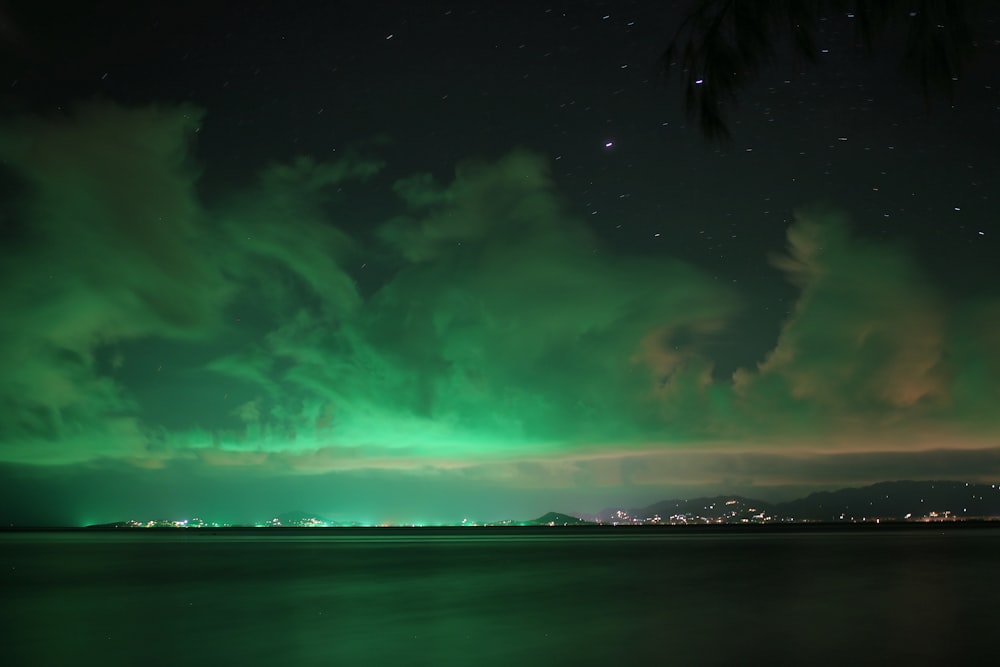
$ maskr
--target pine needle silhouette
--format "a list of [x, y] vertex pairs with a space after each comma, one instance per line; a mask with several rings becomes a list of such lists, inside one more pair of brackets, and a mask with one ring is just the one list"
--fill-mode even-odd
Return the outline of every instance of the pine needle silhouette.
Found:
[[725, 143], [732, 139], [725, 112], [736, 103], [739, 92], [775, 59], [777, 50], [789, 42], [795, 54], [809, 63], [818, 61], [816, 39], [821, 17], [838, 14], [851, 16], [855, 24], [855, 38], [870, 56], [875, 44], [890, 31], [904, 36], [901, 67], [918, 81], [926, 99], [938, 88], [950, 98], [963, 66], [973, 55], [975, 46], [971, 18], [979, 3], [969, 0], [700, 0], [693, 4], [662, 56], [662, 66], [667, 77], [679, 75], [683, 92], [683, 105], [688, 116], [708, 140]]

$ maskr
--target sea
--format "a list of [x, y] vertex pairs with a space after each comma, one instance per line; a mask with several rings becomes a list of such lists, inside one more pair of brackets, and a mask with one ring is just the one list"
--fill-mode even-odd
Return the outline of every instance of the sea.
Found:
[[930, 665], [993, 662], [1000, 623], [1000, 526], [986, 523], [859, 526], [722, 527], [709, 529], [661, 527], [231, 530], [7, 531], [0, 534], [0, 662], [4, 665], [423, 665], [436, 667], [466, 665]]

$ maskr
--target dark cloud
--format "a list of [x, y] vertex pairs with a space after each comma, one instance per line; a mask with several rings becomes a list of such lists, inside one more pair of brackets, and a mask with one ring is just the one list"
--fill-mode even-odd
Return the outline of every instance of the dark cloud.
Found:
[[[843, 215], [824, 211], [805, 212], [788, 231], [788, 251], [771, 259], [802, 290], [795, 307], [783, 326], [774, 348], [754, 371], [743, 369], [735, 374], [735, 388], [741, 400], [767, 418], [801, 417], [799, 435], [823, 433], [826, 440], [924, 440], [925, 434], [950, 430], [955, 437], [966, 437], [972, 424], [997, 423], [979, 399], [971, 402], [960, 398], [979, 391], [992, 392], [992, 382], [974, 382], [977, 365], [994, 365], [998, 357], [984, 345], [984, 329], [971, 323], [959, 305], [945, 298], [925, 276], [907, 251], [891, 243], [867, 241], [853, 234]], [[970, 310], [988, 318], [982, 304]]]
[[787, 380], [794, 397], [814, 400], [826, 406], [854, 411], [868, 409], [907, 408], [944, 399], [946, 391], [943, 359], [946, 315], [943, 300], [928, 283], [909, 256], [885, 243], [875, 244], [852, 237], [846, 223], [836, 215], [822, 213], [804, 216], [788, 233], [788, 253], [773, 260], [802, 291], [794, 313], [786, 323], [775, 348], [761, 367], [762, 374], [778, 374]]

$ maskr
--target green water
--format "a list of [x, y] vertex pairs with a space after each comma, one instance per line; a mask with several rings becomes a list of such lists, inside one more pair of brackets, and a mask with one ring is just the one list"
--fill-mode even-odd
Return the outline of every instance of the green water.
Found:
[[356, 532], [256, 533], [166, 532], [0, 534], [2, 664], [6, 665], [507, 665], [876, 664], [892, 660], [915, 664], [953, 664], [990, 657], [991, 637], [1000, 623], [1000, 529], [959, 530], [718, 532], [642, 531]]

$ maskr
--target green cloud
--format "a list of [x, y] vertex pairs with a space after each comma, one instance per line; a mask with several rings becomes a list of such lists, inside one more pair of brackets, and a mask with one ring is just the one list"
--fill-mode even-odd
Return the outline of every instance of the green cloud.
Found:
[[[16, 241], [3, 247], [0, 338], [0, 364], [12, 370], [0, 379], [0, 399], [7, 415], [0, 428], [4, 460], [58, 463], [109, 457], [150, 458], [173, 455], [165, 445], [177, 435], [147, 417], [150, 413], [199, 412], [191, 391], [205, 384], [191, 358], [218, 356], [212, 351], [242, 340], [245, 329], [234, 325], [233, 306], [247, 303], [248, 320], [274, 321], [290, 312], [287, 304], [298, 301], [303, 293], [317, 293], [334, 315], [357, 307], [359, 300], [352, 280], [339, 267], [337, 258], [353, 250], [349, 239], [319, 216], [326, 191], [344, 180], [370, 177], [380, 169], [379, 162], [349, 161], [323, 165], [306, 158], [267, 170], [250, 193], [209, 210], [196, 194], [199, 171], [190, 158], [190, 146], [203, 112], [190, 107], [127, 109], [108, 103], [91, 103], [56, 118], [14, 118], [0, 124], [0, 155], [18, 195], [9, 208], [8, 234]], [[258, 309], [262, 302], [277, 308], [266, 314]]]
[[[652, 327], [695, 327], [724, 318], [736, 308], [734, 298], [693, 267], [681, 263], [610, 257], [595, 252], [599, 245], [581, 222], [566, 215], [551, 190], [544, 161], [528, 153], [514, 153], [496, 162], [461, 166], [453, 183], [437, 187], [427, 176], [398, 181], [395, 188], [413, 213], [386, 223], [380, 234], [406, 261], [371, 298], [351, 311], [326, 306], [334, 296], [315, 285], [297, 311], [248, 348], [212, 362], [212, 368], [246, 380], [251, 375], [274, 406], [261, 421], [297, 435], [288, 450], [330, 447], [386, 449], [426, 456], [497, 456], [513, 451], [534, 454], [582, 443], [636, 440], [647, 435], [639, 426], [651, 410], [648, 395], [660, 381], [640, 353], [644, 337]], [[320, 430], [310, 420], [317, 412], [329, 415]], [[249, 450], [257, 446], [257, 433], [243, 441]]]
[[[94, 103], [57, 119], [21, 118], [0, 122], [0, 155], [17, 196], [8, 203], [0, 290], [0, 364], [7, 370], [0, 379], [0, 461], [42, 464], [118, 459], [152, 467], [182, 458], [212, 466], [251, 465], [284, 471], [372, 468], [439, 470], [497, 464], [496, 475], [557, 472], [570, 484], [620, 477], [639, 453], [800, 450], [802, 446], [892, 448], [932, 433], [968, 447], [996, 429], [997, 303], [951, 304], [929, 281], [906, 249], [855, 235], [842, 217], [823, 211], [804, 212], [789, 230], [786, 251], [771, 260], [801, 292], [772, 349], [758, 365], [720, 379], [711, 355], [720, 340], [736, 339], [742, 296], [688, 261], [613, 252], [562, 204], [543, 157], [520, 149], [493, 161], [468, 161], [445, 183], [423, 173], [388, 183], [378, 160], [352, 158], [325, 163], [306, 157], [265, 169], [252, 187], [206, 203], [197, 192], [199, 172], [188, 150], [202, 114], [194, 108], [133, 109]], [[361, 234], [341, 190], [397, 199], [400, 213]], [[370, 264], [378, 273], [358, 287], [359, 270]]]
[[128, 110], [96, 102], [54, 119], [18, 118], [0, 125], [0, 158], [20, 188], [9, 222], [16, 240], [1, 250], [3, 290], [0, 294], [0, 366], [13, 370], [0, 378], [0, 396], [7, 412], [2, 433], [6, 460], [54, 462], [84, 460], [105, 456], [143, 456], [142, 426], [136, 419], [136, 407], [120, 384], [97, 370], [96, 348], [121, 340], [157, 336], [180, 338], [203, 337], [217, 327], [228, 287], [202, 247], [201, 214], [194, 189], [197, 173], [188, 160], [187, 146], [199, 122], [200, 112], [190, 108]]

